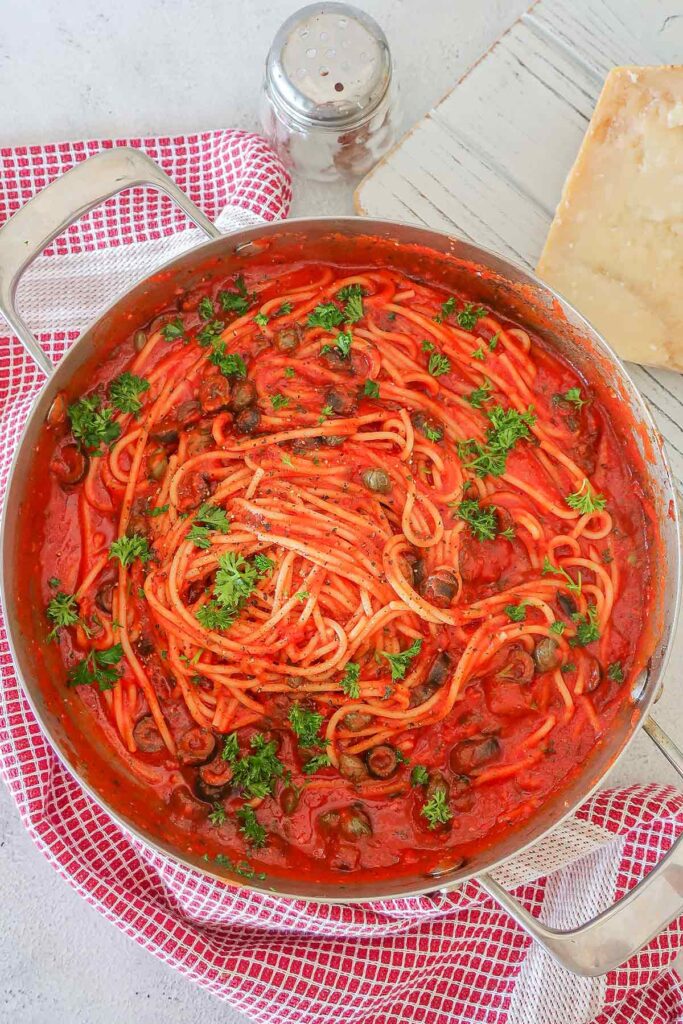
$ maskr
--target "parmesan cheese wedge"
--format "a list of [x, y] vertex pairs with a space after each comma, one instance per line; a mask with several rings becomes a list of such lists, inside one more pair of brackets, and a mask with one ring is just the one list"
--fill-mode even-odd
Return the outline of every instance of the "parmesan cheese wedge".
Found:
[[609, 73], [576, 161], [568, 178], [537, 269], [538, 275], [573, 303], [593, 324], [623, 359], [683, 371], [683, 66], [667, 67], [618, 67]]

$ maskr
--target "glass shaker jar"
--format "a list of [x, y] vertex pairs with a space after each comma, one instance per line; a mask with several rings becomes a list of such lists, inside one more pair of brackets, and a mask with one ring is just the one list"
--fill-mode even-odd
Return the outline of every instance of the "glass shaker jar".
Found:
[[356, 178], [368, 172], [393, 144], [397, 123], [397, 90], [392, 78], [392, 60], [386, 37], [378, 24], [365, 13], [346, 3], [328, 2], [304, 7], [286, 20], [277, 33], [267, 58], [261, 117], [264, 133], [287, 166], [307, 178], [322, 181]]

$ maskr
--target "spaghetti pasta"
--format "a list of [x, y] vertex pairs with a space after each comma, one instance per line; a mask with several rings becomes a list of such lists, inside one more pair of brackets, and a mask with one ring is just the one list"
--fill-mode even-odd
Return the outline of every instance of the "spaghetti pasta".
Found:
[[[53, 429], [52, 488], [45, 545], [47, 612], [74, 686], [96, 690], [100, 712], [146, 780], [156, 775], [173, 820], [190, 822], [208, 848], [250, 854], [271, 870], [285, 870], [287, 844], [318, 863], [334, 848], [330, 870], [406, 869], [418, 857], [460, 853], [504, 823], [530, 814], [602, 733], [637, 669], [645, 603], [633, 601], [648, 581], [647, 526], [628, 488], [634, 478], [609, 417], [579, 376], [522, 329], [489, 311], [388, 269], [349, 270], [300, 264], [195, 291], [148, 327], [144, 346], [121, 371], [69, 405], [69, 419]], [[60, 515], [72, 519], [77, 501], [78, 568], [55, 540]], [[392, 838], [383, 853], [374, 839], [390, 821]], [[73, 446], [81, 453], [82, 480], [73, 472]]]

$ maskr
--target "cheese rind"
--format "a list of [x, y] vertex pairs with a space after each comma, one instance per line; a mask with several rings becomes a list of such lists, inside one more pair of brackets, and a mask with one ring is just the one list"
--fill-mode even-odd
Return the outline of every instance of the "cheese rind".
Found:
[[568, 178], [537, 269], [540, 276], [573, 303], [594, 325], [623, 359], [683, 371], [683, 66], [669, 67], [620, 67], [609, 73], [580, 151]]

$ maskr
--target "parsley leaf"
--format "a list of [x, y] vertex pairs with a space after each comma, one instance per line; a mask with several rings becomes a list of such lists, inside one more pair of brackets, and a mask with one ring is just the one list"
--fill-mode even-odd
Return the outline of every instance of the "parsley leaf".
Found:
[[198, 508], [194, 521], [207, 526], [214, 530], [223, 534], [227, 534], [230, 530], [230, 522], [224, 509], [209, 503], [204, 503]]
[[412, 786], [417, 786], [419, 785], [424, 786], [428, 785], [429, 780], [429, 776], [426, 766], [418, 764], [414, 766], [411, 772], [410, 780]]
[[478, 348], [471, 353], [472, 358], [476, 359], [480, 361], [485, 361], [485, 354], [483, 349], [480, 345]]
[[291, 313], [293, 308], [292, 303], [288, 301], [286, 301], [274, 312], [273, 317], [279, 317]]
[[583, 515], [591, 514], [604, 509], [606, 504], [606, 498], [602, 495], [593, 492], [590, 484], [588, 480], [584, 478], [581, 488], [576, 492], [567, 496], [565, 500], [568, 506]]
[[567, 590], [578, 595], [582, 593], [582, 579], [581, 572], [578, 573], [578, 579], [576, 582], [563, 567], [558, 567], [553, 564], [547, 556], [545, 556], [542, 567], [542, 574], [545, 575], [550, 573], [562, 576], [565, 582]]
[[266, 833], [265, 829], [258, 821], [255, 813], [252, 807], [247, 804], [237, 810], [236, 815], [242, 823], [240, 830], [245, 836], [250, 845], [255, 848], [260, 848], [264, 846], [266, 841]]
[[232, 626], [235, 616], [231, 610], [222, 607], [214, 600], [210, 600], [195, 611], [195, 616], [201, 625], [206, 629], [212, 631], [223, 631], [228, 629]]
[[245, 314], [254, 298], [254, 296], [249, 296], [247, 292], [243, 276], [239, 275], [235, 281], [235, 291], [224, 290], [219, 292], [218, 299], [222, 307], [223, 311], [233, 313], [240, 316]]
[[455, 297], [451, 296], [442, 304], [440, 313], [435, 316], [434, 319], [437, 323], [441, 323], [449, 316], [453, 313], [456, 303]]
[[323, 722], [323, 715], [309, 710], [296, 702], [290, 709], [289, 721], [298, 740], [299, 745], [305, 748], [314, 747], [320, 744], [319, 730]]
[[562, 397], [565, 401], [575, 405], [579, 410], [588, 402], [581, 397], [581, 389], [578, 387], [574, 387], [569, 389]]
[[364, 313], [362, 297], [363, 293], [360, 284], [354, 283], [343, 287], [339, 292], [337, 296], [340, 302], [345, 302], [344, 311], [344, 316], [347, 322], [351, 323], [356, 322], [362, 318]]
[[214, 808], [212, 812], [208, 815], [208, 819], [214, 827], [218, 827], [224, 824], [226, 820], [226, 813], [224, 807], [220, 804], [216, 802], [213, 806]]
[[484, 383], [470, 393], [466, 399], [473, 408], [481, 409], [484, 402], [490, 401], [491, 397], [492, 385], [489, 379], [485, 379]]
[[127, 371], [113, 379], [109, 387], [109, 397], [112, 404], [122, 412], [137, 414], [141, 408], [141, 403], [137, 396], [149, 390], [149, 382], [143, 378], [132, 374]]
[[426, 353], [429, 352], [433, 352], [435, 349], [435, 345], [431, 341], [427, 339], [423, 339], [421, 343], [421, 350]]
[[350, 331], [346, 331], [344, 332], [339, 332], [334, 339], [333, 345], [325, 344], [321, 350], [321, 354], [331, 351], [334, 347], [338, 348], [343, 358], [347, 358], [349, 355], [352, 343], [352, 335]]
[[86, 448], [90, 450], [99, 448], [101, 444], [109, 445], [120, 436], [121, 428], [119, 424], [113, 421], [113, 410], [109, 407], [101, 408], [101, 399], [97, 394], [82, 398], [68, 407], [68, 414], [71, 424], [72, 435]]
[[473, 535], [480, 541], [494, 539], [497, 534], [497, 519], [495, 506], [489, 505], [481, 507], [478, 499], [465, 499], [456, 507], [456, 515], [468, 524]]
[[182, 321], [178, 316], [176, 319], [164, 325], [161, 329], [161, 334], [165, 341], [170, 342], [183, 337], [185, 333], [185, 329]]
[[50, 640], [57, 636], [59, 629], [75, 625], [80, 621], [77, 603], [75, 595], [70, 595], [60, 591], [49, 601], [46, 611], [47, 617], [55, 624], [48, 636]]
[[452, 814], [448, 805], [446, 797], [446, 789], [437, 787], [432, 798], [422, 806], [421, 814], [428, 820], [429, 828], [433, 829], [442, 824], [445, 824], [452, 819]]
[[559, 620], [552, 623], [549, 628], [550, 632], [557, 635], [562, 635], [566, 627], [565, 623]]
[[620, 661], [610, 663], [607, 670], [607, 675], [610, 680], [620, 683], [624, 681], [625, 677], [622, 665]]
[[334, 411], [331, 405], [328, 404], [323, 406], [321, 410], [321, 414], [318, 421], [319, 424], [323, 423], [325, 419], [326, 419], [333, 415]]
[[585, 618], [576, 612], [572, 617], [573, 621], [577, 624], [576, 635], [569, 640], [570, 645], [574, 647], [579, 646], [584, 647], [591, 643], [600, 639], [600, 634], [597, 623], [598, 616], [596, 605], [589, 605], [587, 609], [587, 613]]
[[303, 773], [310, 775], [323, 768], [330, 766], [331, 763], [329, 757], [326, 753], [322, 753], [311, 758], [302, 766]]
[[101, 692], [111, 689], [121, 674], [115, 667], [123, 656], [123, 649], [120, 643], [104, 650], [91, 650], [84, 659], [72, 667], [68, 672], [67, 681], [67, 686], [96, 685]]
[[239, 746], [237, 734], [238, 733], [234, 732], [225, 737], [223, 749], [221, 753], [221, 758], [231, 763], [238, 759], [239, 755]]
[[358, 699], [360, 695], [359, 681], [360, 667], [359, 663], [347, 662], [345, 666], [344, 674], [341, 679], [340, 684], [344, 693], [353, 699]]
[[278, 411], [283, 408], [286, 408], [290, 403], [290, 398], [279, 393], [276, 393], [270, 397], [271, 405], [272, 403], [273, 410]]
[[145, 512], [146, 515], [152, 518], [156, 518], [168, 512], [171, 505], [167, 504], [150, 509]]
[[214, 589], [216, 600], [221, 606], [235, 612], [240, 609], [255, 588], [258, 572], [255, 566], [246, 561], [241, 554], [231, 551], [224, 554], [218, 558], [218, 569], [215, 580]]
[[207, 549], [211, 547], [210, 530], [205, 526], [199, 525], [195, 523], [188, 532], [186, 539], [194, 543], [195, 546], [201, 549]]
[[214, 304], [208, 296], [204, 296], [199, 303], [198, 308], [199, 317], [204, 320], [210, 320], [215, 314]]
[[385, 652], [380, 652], [381, 656], [385, 658], [389, 663], [391, 668], [391, 676], [392, 680], [398, 680], [403, 679], [413, 658], [420, 652], [423, 642], [421, 638], [417, 638], [409, 648], [397, 654], [392, 654]]
[[344, 314], [334, 302], [323, 303], [318, 305], [308, 314], [308, 325], [311, 327], [320, 327], [330, 332], [335, 326], [339, 326], [345, 319]]
[[211, 342], [212, 350], [208, 358], [211, 363], [217, 366], [222, 374], [226, 377], [235, 376], [246, 377], [246, 366], [243, 359], [239, 354], [226, 352], [226, 344], [222, 339], [213, 338]]
[[255, 567], [260, 575], [263, 575], [271, 571], [275, 566], [275, 561], [260, 553], [259, 553], [254, 556], [253, 562]]
[[486, 433], [486, 444], [482, 445], [473, 439], [458, 443], [458, 454], [468, 468], [473, 469], [477, 476], [482, 477], [486, 475], [499, 476], [505, 472], [507, 456], [517, 442], [530, 437], [530, 427], [534, 425], [536, 417], [531, 406], [523, 414], [512, 408], [504, 409], [498, 405], [486, 411], [491, 424]]
[[243, 791], [248, 798], [262, 798], [271, 794], [276, 780], [284, 774], [284, 766], [276, 755], [277, 746], [275, 740], [268, 742], [262, 734], [258, 733], [252, 736], [250, 743], [253, 753], [233, 761], [233, 783]]
[[285, 367], [283, 370], [283, 374], [285, 378], [290, 379], [295, 377], [295, 370], [291, 367]]
[[501, 331], [497, 331], [490, 339], [488, 345], [490, 351], [494, 351], [498, 344], [499, 338]]
[[460, 327], [467, 331], [472, 331], [479, 319], [487, 315], [487, 311], [481, 306], [475, 309], [473, 303], [465, 303], [464, 308], [457, 314], [456, 319]]
[[254, 321], [258, 326], [263, 327], [268, 326], [269, 318], [266, 314], [259, 313], [254, 316]]
[[449, 358], [439, 352], [433, 352], [430, 357], [428, 365], [428, 371], [432, 376], [437, 377], [449, 373], [451, 369], [451, 364]]
[[205, 324], [197, 334], [196, 339], [200, 347], [207, 347], [213, 344], [214, 341], [217, 340], [225, 328], [225, 322], [218, 320], [214, 320]]
[[373, 398], [378, 398], [380, 394], [379, 386], [376, 381], [370, 380], [366, 380], [363, 393], [365, 396]]
[[504, 611], [512, 622], [520, 622], [526, 619], [526, 603], [522, 603], [518, 605], [510, 604], [505, 606]]
[[127, 567], [133, 562], [135, 558], [139, 558], [144, 563], [150, 560], [152, 556], [152, 552], [150, 551], [147, 538], [141, 534], [135, 534], [122, 536], [111, 544], [109, 558], [118, 558], [122, 566]]

